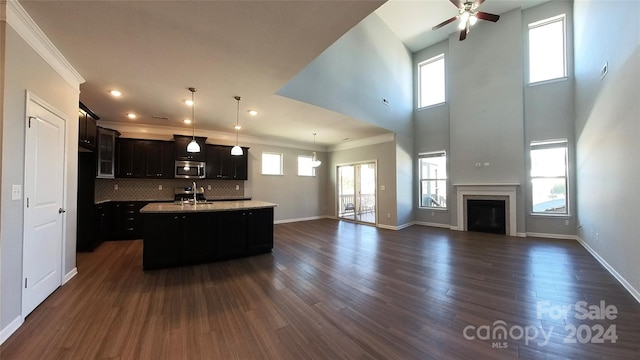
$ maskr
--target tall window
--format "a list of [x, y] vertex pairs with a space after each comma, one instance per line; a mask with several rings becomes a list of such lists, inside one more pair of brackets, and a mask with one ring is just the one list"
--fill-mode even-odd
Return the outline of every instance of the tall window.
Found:
[[568, 214], [567, 193], [568, 155], [567, 139], [535, 142], [532, 142], [530, 146], [531, 166], [532, 213], [537, 214]]
[[420, 193], [420, 207], [433, 208], [447, 208], [447, 182], [446, 159], [446, 151], [436, 152], [419, 154]]
[[533, 83], [567, 77], [566, 55], [565, 14], [557, 16], [533, 23], [529, 24], [529, 83]]
[[312, 165], [312, 156], [298, 155], [298, 175], [301, 176], [315, 176], [315, 169]]
[[419, 64], [419, 106], [420, 108], [438, 104], [445, 102], [445, 63], [444, 54], [440, 54]]
[[283, 154], [279, 153], [275, 153], [263, 152], [262, 155], [262, 175], [283, 175]]

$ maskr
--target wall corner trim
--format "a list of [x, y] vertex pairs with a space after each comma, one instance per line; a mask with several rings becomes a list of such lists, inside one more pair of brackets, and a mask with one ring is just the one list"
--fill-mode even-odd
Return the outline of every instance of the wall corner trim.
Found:
[[48, 38], [17, 0], [7, 0], [7, 5], [6, 14], [7, 22], [43, 59], [49, 65], [68, 83], [75, 89], [79, 91], [80, 84], [85, 82], [84, 78], [78, 73]]
[[65, 275], [62, 280], [62, 285], [66, 284], [69, 281], [78, 274], [77, 267], [75, 267], [66, 274]]
[[24, 318], [23, 320], [22, 316], [18, 316], [12, 321], [4, 328], [0, 330], [0, 345], [2, 345], [24, 322]]
[[603, 265], [608, 272], [633, 296], [638, 303], [640, 303], [640, 292], [636, 289], [621, 275], [603, 258], [592, 248], [582, 239], [578, 236], [576, 236], [577, 241], [602, 265]]

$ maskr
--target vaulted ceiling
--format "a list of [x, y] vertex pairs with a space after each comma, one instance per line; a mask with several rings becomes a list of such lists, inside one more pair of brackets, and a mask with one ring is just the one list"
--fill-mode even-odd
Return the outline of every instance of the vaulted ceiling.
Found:
[[[404, 1], [362, 0], [358, 1], [138, 1], [41, 1], [21, 0], [21, 4], [43, 31], [86, 81], [81, 87], [80, 100], [106, 121], [181, 128], [188, 134], [191, 128], [181, 120], [191, 117], [191, 109], [182, 102], [191, 97], [188, 87], [196, 87], [196, 128], [209, 130], [234, 137], [236, 114], [236, 95], [242, 96], [240, 118], [242, 136], [277, 139], [292, 142], [313, 142], [313, 133], [318, 132], [316, 141], [321, 145], [336, 145], [348, 138], [354, 140], [383, 134], [389, 131], [354, 118], [277, 95], [277, 91], [323, 51], [374, 11], [412, 52], [442, 40], [457, 29], [452, 24], [433, 33], [430, 27], [458, 13], [448, 0]], [[488, 0], [482, 6], [483, 11], [501, 13], [517, 7], [543, 1], [514, 1]], [[123, 94], [119, 99], [108, 95], [110, 89], [119, 89]], [[255, 118], [247, 115], [249, 109], [259, 111]], [[139, 116], [133, 120], [126, 117], [128, 112]]]

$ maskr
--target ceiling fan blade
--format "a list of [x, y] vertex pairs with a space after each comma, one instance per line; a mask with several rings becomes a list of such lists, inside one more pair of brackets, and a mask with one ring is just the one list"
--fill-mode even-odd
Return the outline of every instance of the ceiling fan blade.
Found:
[[452, 22], [456, 21], [459, 17], [460, 16], [455, 16], [433, 27], [432, 30], [436, 30]]
[[475, 9], [481, 5], [484, 1], [485, 0], [476, 0], [472, 6], [473, 9]]
[[480, 19], [489, 21], [493, 22], [497, 22], [499, 20], [500, 16], [498, 15], [482, 12], [477, 12], [476, 11], [475, 16]]
[[464, 3], [463, 0], [449, 0], [452, 4], [458, 8], [462, 8], [464, 7]]

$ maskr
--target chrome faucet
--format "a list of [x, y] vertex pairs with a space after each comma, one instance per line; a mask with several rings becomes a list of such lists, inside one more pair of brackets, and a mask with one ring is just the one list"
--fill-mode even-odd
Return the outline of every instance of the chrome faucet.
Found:
[[194, 206], [197, 202], [197, 186], [195, 181], [191, 184], [193, 184], [193, 200]]

